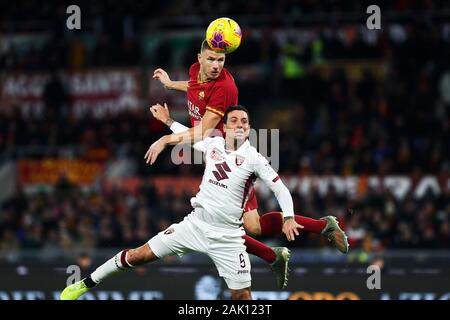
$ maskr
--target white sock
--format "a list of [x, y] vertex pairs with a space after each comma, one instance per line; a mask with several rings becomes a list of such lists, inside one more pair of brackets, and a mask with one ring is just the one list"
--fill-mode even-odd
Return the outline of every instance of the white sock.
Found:
[[90, 276], [93, 281], [98, 284], [106, 278], [121, 271], [127, 270], [133, 267], [132, 265], [128, 263], [127, 254], [127, 250], [123, 250], [114, 256], [96, 269]]

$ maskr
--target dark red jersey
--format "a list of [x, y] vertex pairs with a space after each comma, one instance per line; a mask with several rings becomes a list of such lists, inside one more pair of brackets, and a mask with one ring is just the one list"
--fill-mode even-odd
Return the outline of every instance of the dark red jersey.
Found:
[[[233, 76], [224, 68], [223, 68], [218, 78], [214, 80], [201, 82], [199, 79], [200, 64], [197, 62], [190, 67], [189, 72], [189, 85], [187, 91], [187, 96], [188, 110], [191, 121], [191, 125], [194, 126], [198, 124], [207, 110], [213, 112], [222, 117], [223, 117], [225, 110], [230, 106], [238, 104], [238, 91]], [[223, 123], [221, 120], [216, 128], [220, 130], [223, 134]]]

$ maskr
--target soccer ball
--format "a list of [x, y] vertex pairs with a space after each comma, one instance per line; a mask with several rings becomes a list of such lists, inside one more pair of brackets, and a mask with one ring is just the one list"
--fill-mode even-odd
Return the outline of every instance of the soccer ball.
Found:
[[236, 50], [239, 46], [241, 42], [242, 35], [240, 26], [233, 20], [227, 17], [223, 17], [215, 20], [210, 23], [206, 31], [206, 40], [210, 48], [215, 52], [228, 54]]

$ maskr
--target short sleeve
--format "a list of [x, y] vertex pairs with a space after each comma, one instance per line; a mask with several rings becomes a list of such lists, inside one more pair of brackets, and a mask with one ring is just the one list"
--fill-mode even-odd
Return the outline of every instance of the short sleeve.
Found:
[[210, 111], [215, 113], [222, 117], [223, 117], [225, 111], [229, 106], [237, 104], [237, 91], [234, 84], [233, 86], [231, 83], [221, 83], [220, 85], [216, 85], [212, 90], [206, 108], [207, 111]]

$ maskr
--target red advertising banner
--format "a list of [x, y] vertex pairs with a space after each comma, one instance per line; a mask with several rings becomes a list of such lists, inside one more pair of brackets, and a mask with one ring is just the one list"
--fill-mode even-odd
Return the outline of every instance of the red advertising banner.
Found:
[[[69, 106], [74, 116], [79, 117], [90, 114], [96, 117], [102, 117], [108, 114], [113, 114], [125, 110], [133, 110], [139, 108], [139, 98], [141, 82], [139, 71], [132, 69], [92, 69], [87, 71], [77, 72], [64, 72], [59, 75], [62, 82], [67, 91], [69, 98]], [[32, 114], [43, 115], [44, 109], [43, 93], [47, 84], [50, 79], [50, 75], [45, 73], [9, 73], [4, 75], [0, 79], [0, 111], [8, 108], [17, 104], [25, 115]]]
[[[291, 192], [303, 196], [315, 193], [322, 197], [326, 196], [330, 191], [340, 195], [355, 199], [363, 197], [372, 192], [379, 193], [389, 192], [396, 198], [400, 200], [408, 196], [418, 199], [425, 197], [428, 194], [438, 195], [450, 193], [450, 177], [446, 176], [425, 175], [420, 177], [404, 176], [350, 176], [346, 177], [340, 176], [282, 176], [283, 181]], [[105, 181], [104, 187], [108, 189], [112, 187], [123, 188], [133, 193], [145, 183], [149, 183], [154, 186], [158, 194], [163, 194], [168, 190], [176, 194], [180, 194], [185, 193], [193, 195], [198, 192], [201, 181], [201, 176], [185, 176], [181, 177], [169, 176], [156, 176], [146, 179], [137, 178], [109, 181]], [[257, 190], [262, 194], [268, 194], [272, 192], [263, 184], [257, 179], [256, 186]]]
[[[152, 104], [161, 103], [159, 104], [167, 103], [172, 114], [176, 118], [181, 121], [183, 119], [188, 119], [187, 106], [187, 100], [186, 93], [179, 91], [171, 90], [167, 90], [160, 81], [153, 79], [153, 71], [152, 69], [148, 76], [148, 100]], [[188, 81], [189, 77], [188, 70], [181, 70], [177, 69], [175, 70], [166, 70], [170, 76], [171, 80], [178, 81]]]
[[92, 184], [99, 175], [103, 172], [104, 164], [100, 162], [89, 161], [73, 159], [46, 159], [42, 160], [19, 160], [17, 164], [17, 179], [19, 183], [23, 185], [44, 184], [55, 184], [63, 175], [71, 182], [78, 185], [85, 185]]
[[49, 78], [49, 74], [39, 73], [28, 74], [26, 73], [10, 73], [4, 74], [0, 77], [0, 112], [5, 112], [14, 106], [19, 106], [22, 111], [25, 115], [33, 114], [38, 115], [42, 115], [44, 105], [42, 95], [46, 84]]
[[[291, 193], [306, 196], [314, 193], [323, 198], [331, 192], [353, 199], [363, 198], [370, 193], [380, 193], [389, 192], [397, 199], [401, 200], [409, 196], [419, 200], [429, 194], [437, 196], [444, 194], [450, 194], [450, 178], [446, 176], [425, 175], [420, 177], [404, 176], [350, 176], [346, 177], [338, 176], [283, 176], [282, 178]], [[49, 159], [45, 160], [19, 160], [18, 165], [18, 181], [23, 184], [54, 184], [63, 173], [74, 183], [87, 185], [93, 183], [103, 170], [104, 164], [99, 161], [73, 160]], [[105, 191], [115, 188], [134, 193], [145, 184], [151, 184], [159, 195], [163, 195], [169, 190], [176, 195], [185, 194], [193, 195], [198, 192], [201, 181], [201, 176], [168, 176], [163, 175], [147, 178], [138, 177], [115, 179], [102, 178], [102, 186]], [[258, 192], [264, 195], [272, 193], [264, 184], [257, 180], [256, 185]]]
[[158, 195], [162, 195], [169, 190], [176, 196], [186, 193], [191, 195], [196, 194], [199, 190], [199, 186], [201, 182], [201, 176], [186, 176], [182, 177], [170, 176], [155, 176], [147, 179], [137, 178], [138, 177], [131, 178], [110, 180], [106, 179], [103, 182], [103, 189], [108, 192], [114, 188], [117, 189], [125, 190], [131, 193], [136, 193], [139, 188], [148, 183], [154, 186]]
[[133, 110], [139, 108], [140, 77], [137, 70], [98, 70], [100, 71], [77, 72], [67, 75], [66, 79], [72, 99], [72, 112], [78, 117], [89, 113], [97, 117], [102, 117], [108, 114], [114, 114], [126, 110]]

